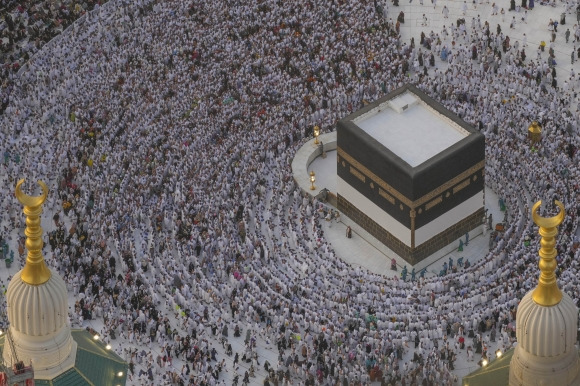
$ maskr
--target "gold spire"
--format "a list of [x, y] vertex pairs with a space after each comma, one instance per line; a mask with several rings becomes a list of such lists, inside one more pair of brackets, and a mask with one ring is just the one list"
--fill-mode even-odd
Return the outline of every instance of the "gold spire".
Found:
[[539, 125], [537, 121], [533, 121], [531, 125], [529, 126], [528, 131], [528, 136], [532, 141], [532, 143], [536, 143], [540, 141], [541, 139], [542, 130], [540, 125]]
[[550, 218], [545, 218], [538, 215], [537, 211], [542, 202], [540, 201], [536, 202], [532, 208], [532, 217], [534, 222], [540, 227], [539, 232], [541, 239], [541, 248], [539, 252], [540, 259], [539, 266], [541, 272], [537, 287], [533, 290], [532, 297], [535, 302], [542, 306], [552, 306], [558, 304], [562, 298], [562, 293], [558, 287], [555, 272], [557, 265], [555, 258], [557, 254], [555, 247], [556, 242], [555, 237], [558, 233], [557, 228], [563, 221], [565, 216], [565, 210], [564, 206], [561, 202], [556, 200], [555, 203], [560, 209], [559, 213], [555, 216]]
[[41, 196], [32, 197], [22, 192], [21, 187], [25, 179], [20, 179], [16, 185], [15, 194], [20, 203], [24, 206], [23, 212], [26, 216], [26, 225], [25, 234], [27, 237], [26, 241], [27, 255], [25, 266], [21, 272], [21, 279], [25, 282], [32, 285], [39, 285], [44, 283], [49, 280], [51, 276], [51, 272], [46, 265], [42, 253], [43, 242], [42, 239], [42, 229], [40, 225], [40, 215], [42, 212], [42, 205], [46, 199], [48, 192], [48, 188], [44, 182], [38, 180], [38, 183], [41, 187], [43, 192]]

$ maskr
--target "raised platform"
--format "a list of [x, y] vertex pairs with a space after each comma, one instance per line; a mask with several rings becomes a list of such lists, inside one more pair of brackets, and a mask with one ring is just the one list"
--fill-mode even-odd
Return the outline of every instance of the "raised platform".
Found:
[[[328, 188], [328, 184], [321, 184], [322, 178], [327, 179], [328, 175], [323, 176], [321, 175], [317, 176], [317, 183], [315, 183], [315, 189], [310, 189], [311, 185], [309, 178], [309, 167], [314, 160], [318, 157], [321, 156], [320, 147], [314, 143], [316, 139], [311, 139], [302, 146], [296, 153], [291, 165], [293, 177], [297, 185], [301, 188], [304, 193], [314, 196], [318, 195], [322, 189]], [[322, 144], [325, 152], [333, 151], [337, 149], [337, 133], [335, 130], [334, 132], [323, 134], [319, 136], [319, 140]], [[332, 192], [336, 193], [336, 189], [332, 189]], [[334, 156], [334, 162], [336, 162], [336, 157]]]

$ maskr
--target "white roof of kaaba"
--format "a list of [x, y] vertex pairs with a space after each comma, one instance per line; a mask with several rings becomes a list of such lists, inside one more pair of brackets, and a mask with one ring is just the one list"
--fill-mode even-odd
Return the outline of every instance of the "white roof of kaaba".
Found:
[[371, 110], [355, 118], [352, 122], [407, 163], [412, 167], [419, 165], [471, 134], [459, 125], [427, 104], [416, 95], [408, 91], [380, 104]]

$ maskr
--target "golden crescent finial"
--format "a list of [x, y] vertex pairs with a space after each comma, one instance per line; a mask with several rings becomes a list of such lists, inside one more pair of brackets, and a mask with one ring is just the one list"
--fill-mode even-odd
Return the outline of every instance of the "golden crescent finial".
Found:
[[25, 231], [26, 239], [25, 245], [28, 252], [25, 265], [20, 272], [20, 276], [23, 281], [31, 285], [39, 285], [44, 283], [50, 279], [51, 273], [44, 260], [42, 253], [43, 244], [42, 235], [42, 230], [40, 216], [42, 212], [42, 205], [46, 199], [48, 194], [48, 188], [44, 182], [38, 181], [42, 189], [42, 194], [36, 197], [30, 196], [22, 192], [21, 187], [25, 180], [22, 179], [17, 182], [15, 190], [15, 196], [24, 207], [23, 211], [26, 217], [26, 227]]
[[45, 201], [47, 197], [48, 193], [48, 189], [47, 185], [40, 180], [36, 182], [41, 186], [42, 190], [42, 195], [33, 197], [26, 194], [21, 190], [21, 185], [24, 183], [25, 179], [20, 179], [16, 185], [15, 191], [15, 195], [21, 204], [27, 207], [36, 207], [42, 205]]
[[541, 199], [533, 205], [532, 210], [532, 218], [535, 224], [536, 224], [540, 227], [545, 228], [554, 228], [558, 226], [563, 222], [565, 215], [565, 208], [563, 204], [559, 201], [555, 199], [555, 203], [560, 209], [559, 213], [555, 216], [550, 218], [542, 217], [539, 215], [537, 210], [542, 203]]
[[557, 256], [556, 246], [557, 227], [563, 222], [565, 215], [565, 210], [564, 206], [561, 202], [556, 200], [555, 203], [560, 209], [559, 213], [555, 216], [549, 218], [541, 217], [538, 213], [538, 209], [542, 202], [538, 201], [532, 206], [532, 219], [539, 227], [539, 233], [541, 237], [539, 255], [540, 259], [539, 266], [541, 272], [539, 278], [537, 287], [533, 290], [532, 295], [533, 300], [538, 304], [544, 306], [552, 306], [558, 304], [562, 298], [562, 294], [558, 287], [555, 272], [557, 268], [556, 256]]

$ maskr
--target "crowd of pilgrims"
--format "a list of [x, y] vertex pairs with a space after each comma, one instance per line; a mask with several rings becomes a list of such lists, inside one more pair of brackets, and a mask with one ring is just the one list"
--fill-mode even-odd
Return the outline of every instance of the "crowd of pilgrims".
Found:
[[107, 0], [82, 0], [78, 1], [66, 0], [49, 1], [45, 0], [2, 0], [0, 4], [0, 64], [0, 81], [1, 85], [0, 94], [0, 110], [2, 111], [6, 108], [13, 86], [12, 77], [42, 46], [63, 31], [81, 16], [103, 4]]
[[[531, 59], [483, 21], [423, 34], [419, 43], [402, 41], [385, 4], [379, 1], [275, 2], [148, 0], [125, 2], [111, 0], [37, 52], [18, 76], [9, 75], [14, 87], [1, 119], [2, 204], [0, 237], [19, 265], [24, 261], [22, 208], [10, 192], [21, 177], [30, 192], [40, 178], [52, 189], [45, 207], [45, 258], [63, 276], [74, 299], [70, 312], [72, 327], [96, 326], [105, 341], [125, 340], [117, 350], [129, 363], [129, 384], [215, 385], [227, 383], [356, 385], [379, 381], [386, 385], [455, 385], [454, 360], [459, 355], [475, 362], [495, 357], [489, 347], [510, 348], [514, 342], [516, 309], [519, 299], [536, 284], [538, 239], [530, 214], [531, 203], [544, 199], [543, 215], [554, 215], [552, 199], [560, 199], [568, 209], [558, 240], [558, 274], [561, 287], [578, 303], [578, 165], [577, 78], [572, 73], [561, 87], [553, 82], [556, 76], [548, 50]], [[485, 258], [439, 277], [429, 274], [415, 280], [391, 278], [343, 263], [325, 238], [326, 205], [301, 191], [293, 180], [290, 165], [296, 150], [310, 138], [315, 124], [325, 132], [334, 130], [336, 120], [410, 81], [486, 135], [486, 182], [504, 200], [509, 212], [503, 233], [498, 234]], [[543, 141], [531, 147], [525, 132], [534, 118], [543, 126]]]

